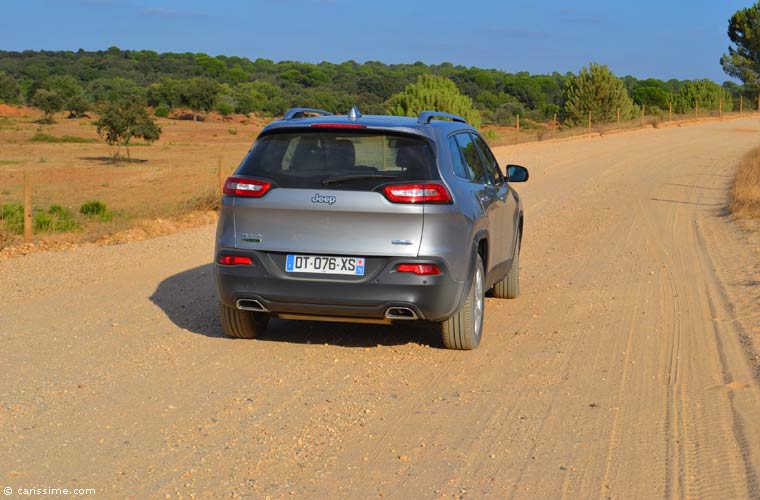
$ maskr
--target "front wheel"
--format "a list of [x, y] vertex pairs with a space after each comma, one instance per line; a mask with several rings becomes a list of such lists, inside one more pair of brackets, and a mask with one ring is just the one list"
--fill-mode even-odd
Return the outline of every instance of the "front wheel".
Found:
[[444, 346], [449, 349], [464, 350], [475, 349], [479, 345], [482, 335], [484, 315], [484, 274], [482, 260], [478, 256], [472, 283], [464, 304], [454, 315], [441, 323], [442, 338]]
[[269, 316], [265, 314], [239, 309], [220, 303], [220, 317], [222, 326], [225, 333], [228, 337], [251, 339], [260, 335], [265, 331], [269, 321]]

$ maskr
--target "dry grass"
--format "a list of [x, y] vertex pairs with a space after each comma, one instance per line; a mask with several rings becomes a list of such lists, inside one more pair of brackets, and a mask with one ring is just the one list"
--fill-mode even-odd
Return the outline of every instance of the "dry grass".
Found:
[[[203, 122], [157, 119], [164, 132], [155, 144], [133, 143], [132, 162], [112, 163], [114, 150], [101, 141], [96, 133], [92, 118], [67, 119], [62, 115], [56, 117], [57, 123], [40, 127], [37, 121], [42, 114], [33, 108], [0, 107], [0, 206], [23, 202], [23, 176], [28, 174], [32, 179], [34, 207], [40, 212], [56, 204], [77, 213], [82, 204], [91, 200], [102, 201], [115, 215], [108, 220], [77, 216], [82, 225], [80, 230], [67, 233], [40, 233], [35, 235], [36, 243], [99, 241], [104, 237], [122, 232], [153, 234], [206, 221], [218, 204], [218, 165], [226, 175], [234, 170], [267, 120], [241, 117], [226, 120], [212, 116]], [[750, 178], [737, 180], [736, 214], [758, 217], [758, 177], [756, 160]], [[519, 143], [586, 135], [586, 128], [560, 128], [553, 130], [544, 125], [525, 121], [520, 132]], [[514, 144], [517, 140], [516, 128], [512, 127], [486, 127], [484, 131], [491, 146]], [[4, 223], [0, 220], [0, 248], [19, 245], [23, 239], [17, 233], [3, 229]], [[679, 126], [684, 121], [694, 121], [692, 116], [674, 117], [672, 125], [665, 116], [656, 126]], [[617, 132], [616, 123], [594, 128], [594, 132], [604, 135]], [[640, 119], [621, 123], [621, 130], [641, 128]]]
[[[545, 123], [533, 122], [522, 120], [519, 135], [519, 144], [556, 139], [564, 139], [588, 135], [588, 126], [573, 127], [562, 125], [552, 128], [551, 120]], [[677, 115], [673, 113], [672, 118], [666, 112], [662, 114], [645, 116], [644, 128], [656, 128], [679, 127], [686, 124], [700, 122], [704, 120], [714, 120], [720, 118], [718, 112], [701, 112], [697, 120], [694, 114]], [[486, 125], [482, 129], [491, 147], [513, 145], [518, 142], [518, 134], [515, 126], [502, 126]], [[621, 121], [620, 125], [614, 122], [602, 124], [592, 123], [591, 135], [608, 135], [628, 131], [638, 130], [642, 128], [642, 117], [638, 116], [626, 121]], [[742, 116], [737, 112], [723, 113], [723, 119], [728, 119], [751, 116], [755, 111], [745, 111]]]
[[[78, 213], [80, 205], [91, 200], [99, 200], [115, 213], [109, 222], [78, 216], [83, 226], [79, 231], [54, 235], [43, 233], [35, 234], [35, 241], [40, 242], [56, 239], [74, 243], [97, 240], [102, 236], [162, 221], [173, 220], [181, 222], [189, 212], [212, 210], [218, 205], [219, 176], [218, 169], [221, 164], [222, 174], [230, 174], [242, 159], [266, 120], [240, 117], [236, 120], [223, 120], [212, 117], [203, 122], [157, 119], [163, 131], [160, 141], [153, 144], [133, 143], [132, 162], [114, 163], [110, 160], [114, 151], [97, 136], [92, 118], [67, 119], [62, 115], [56, 117], [56, 123], [40, 127], [35, 121], [42, 115], [34, 109], [25, 108], [15, 115], [3, 117], [0, 129], [0, 205], [23, 203], [23, 178], [25, 173], [31, 177], [33, 205], [37, 210], [46, 210], [53, 205], [59, 205]], [[4, 230], [0, 221], [0, 248], [18, 245], [23, 241], [20, 235]], [[32, 140], [36, 136], [55, 140]], [[235, 135], [228, 133], [232, 126], [236, 131]]]
[[739, 217], [760, 219], [760, 148], [756, 148], [745, 156], [740, 163], [736, 175], [731, 193], [730, 209], [735, 216]]

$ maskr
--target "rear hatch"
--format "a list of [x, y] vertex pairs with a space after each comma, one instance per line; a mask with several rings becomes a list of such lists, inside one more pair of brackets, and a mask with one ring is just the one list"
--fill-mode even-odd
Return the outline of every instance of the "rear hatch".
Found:
[[279, 130], [260, 136], [232, 179], [243, 185], [249, 181], [262, 186], [260, 191], [250, 191], [253, 196], [235, 196], [233, 209], [236, 247], [261, 251], [310, 255], [339, 255], [359, 257], [384, 256], [418, 256], [423, 227], [423, 206], [411, 191], [439, 179], [430, 144], [422, 137], [348, 128], [321, 128], [313, 127]]

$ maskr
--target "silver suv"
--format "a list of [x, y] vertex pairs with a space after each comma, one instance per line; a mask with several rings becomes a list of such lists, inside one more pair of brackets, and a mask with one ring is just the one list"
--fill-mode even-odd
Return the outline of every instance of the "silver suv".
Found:
[[425, 111], [416, 118], [389, 116], [362, 116], [355, 107], [343, 117], [310, 108], [290, 109], [283, 118], [266, 126], [232, 177], [226, 179], [216, 240], [215, 274], [221, 305], [221, 324], [230, 337], [253, 338], [264, 331], [270, 318], [386, 323], [422, 320], [440, 323], [444, 346], [454, 349], [474, 349], [481, 343], [485, 294], [490, 289], [495, 298], [515, 298], [519, 292], [518, 264], [523, 224], [522, 201], [509, 184], [528, 180], [526, 168], [509, 164], [505, 178], [482, 136], [460, 116]]

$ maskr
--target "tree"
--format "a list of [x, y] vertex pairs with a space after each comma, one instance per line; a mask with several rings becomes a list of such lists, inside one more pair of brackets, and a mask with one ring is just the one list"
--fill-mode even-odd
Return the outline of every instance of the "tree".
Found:
[[44, 116], [41, 122], [48, 123], [53, 123], [53, 114], [62, 110], [64, 103], [63, 99], [57, 92], [44, 89], [38, 89], [32, 100], [32, 104], [44, 112]]
[[590, 63], [588, 68], [583, 68], [578, 75], [570, 78], [567, 82], [564, 89], [565, 103], [564, 109], [567, 121], [572, 124], [577, 125], [586, 123], [590, 111], [593, 123], [608, 123], [614, 121], [619, 109], [621, 119], [627, 120], [633, 116], [634, 106], [626, 91], [623, 81], [615, 76], [606, 65]]
[[13, 103], [17, 102], [19, 94], [19, 87], [16, 79], [11, 76], [4, 73], [0, 72], [0, 102]]
[[90, 108], [91, 103], [82, 95], [75, 95], [68, 99], [65, 103], [65, 109], [68, 109], [70, 114], [70, 118], [74, 117], [77, 118], [83, 117]]
[[698, 105], [700, 110], [711, 111], [718, 111], [722, 98], [724, 111], [730, 111], [734, 108], [731, 96], [729, 92], [719, 85], [707, 79], [701, 80], [687, 81], [682, 85], [678, 94], [674, 97], [673, 106], [675, 112], [681, 114], [689, 113], [695, 109], [695, 105]]
[[449, 79], [429, 74], [419, 75], [416, 83], [408, 85], [403, 91], [392, 96], [387, 102], [387, 108], [388, 112], [395, 115], [410, 116], [418, 116], [420, 112], [427, 110], [451, 113], [463, 116], [472, 126], [479, 127], [481, 123], [481, 117], [478, 111], [474, 108], [472, 99], [460, 93], [455, 83]]
[[196, 63], [202, 68], [204, 73], [210, 77], [216, 79], [223, 77], [227, 70], [226, 64], [220, 59], [216, 57], [211, 57], [206, 54], [200, 53], [195, 56]]
[[128, 99], [126, 100], [117, 100], [104, 103], [100, 109], [100, 117], [95, 123], [96, 129], [99, 135], [104, 136], [106, 142], [112, 146], [117, 144], [117, 151], [113, 159], [120, 160], [120, 147], [125, 146], [128, 160], [130, 158], [129, 147], [130, 140], [134, 137], [142, 138], [150, 143], [159, 139], [162, 129], [150, 118], [141, 101]]
[[235, 102], [233, 97], [229, 95], [220, 95], [217, 101], [216, 107], [217, 111], [221, 114], [224, 119], [227, 119], [235, 110]]
[[182, 105], [182, 91], [184, 86], [183, 82], [174, 79], [169, 77], [164, 77], [158, 82], [154, 83], [148, 88], [147, 97], [149, 105], [156, 107], [162, 104], [168, 106], [171, 110]]
[[45, 84], [45, 88], [54, 91], [60, 95], [63, 100], [63, 108], [69, 110], [70, 117], [81, 117], [87, 111], [89, 104], [84, 97], [82, 88], [77, 79], [70, 75], [62, 75], [53, 77]]
[[721, 57], [720, 62], [725, 72], [730, 76], [737, 78], [749, 86], [756, 87], [760, 85], [760, 2], [738, 11], [729, 19], [728, 36], [735, 47], [729, 46], [728, 53]]
[[144, 89], [138, 86], [136, 82], [120, 77], [113, 78], [102, 78], [91, 81], [88, 86], [88, 92], [94, 102], [97, 103], [110, 102], [120, 100], [137, 100], [142, 101], [145, 93]]
[[197, 114], [202, 111], [207, 112], [211, 111], [216, 103], [216, 99], [219, 88], [218, 84], [206, 78], [195, 77], [189, 80], [185, 81], [180, 90], [180, 97], [182, 105], [186, 106], [193, 111], [193, 119], [197, 121]]

